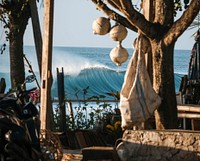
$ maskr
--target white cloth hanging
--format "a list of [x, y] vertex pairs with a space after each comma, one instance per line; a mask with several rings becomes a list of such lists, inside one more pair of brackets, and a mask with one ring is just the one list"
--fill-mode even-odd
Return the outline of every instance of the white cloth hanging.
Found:
[[121, 125], [123, 129], [132, 128], [137, 125], [140, 124], [146, 120], [152, 115], [155, 110], [161, 103], [161, 99], [159, 95], [155, 92], [152, 86], [147, 70], [146, 70], [144, 53], [142, 53], [142, 49], [141, 36], [138, 36], [138, 38], [136, 44], [136, 48], [127, 68], [126, 75], [125, 73], [124, 81], [120, 95], [120, 108], [122, 120], [122, 125]]

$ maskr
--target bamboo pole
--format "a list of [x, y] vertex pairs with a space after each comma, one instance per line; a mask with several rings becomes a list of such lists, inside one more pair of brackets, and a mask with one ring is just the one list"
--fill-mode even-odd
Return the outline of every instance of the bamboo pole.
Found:
[[177, 107], [178, 111], [182, 111], [191, 112], [195, 112], [200, 113], [200, 105], [193, 105], [189, 104], [185, 104], [183, 105], [177, 105]]
[[41, 71], [42, 55], [42, 36], [40, 26], [38, 12], [36, 2], [36, 0], [29, 0], [30, 9], [31, 13], [31, 17], [33, 30], [34, 39], [36, 51], [37, 56], [38, 66], [40, 75], [41, 77]]
[[54, 4], [54, 0], [44, 0], [44, 23], [43, 40], [42, 61], [41, 88], [41, 107], [40, 112], [41, 128], [42, 130], [46, 130], [46, 129], [50, 130], [51, 128], [52, 113], [51, 96], [52, 75], [51, 71], [52, 69], [52, 49], [53, 29], [53, 14]]
[[178, 113], [178, 118], [183, 118], [196, 119], [200, 119], [200, 114], [192, 113]]

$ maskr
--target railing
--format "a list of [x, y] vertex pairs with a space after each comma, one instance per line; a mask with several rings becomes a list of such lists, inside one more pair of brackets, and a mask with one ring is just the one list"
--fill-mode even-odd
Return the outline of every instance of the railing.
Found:
[[200, 130], [200, 105], [188, 104], [179, 104], [177, 105], [178, 113], [178, 118], [183, 120], [183, 129], [187, 129], [187, 124], [189, 123], [191, 127], [192, 130]]
[[200, 105], [186, 104], [179, 104], [181, 105], [177, 105], [178, 113], [178, 117], [181, 118], [185, 118], [196, 119], [200, 119]]
[[[178, 117], [179, 119], [183, 119], [183, 129], [184, 129], [188, 128], [186, 126], [186, 119], [190, 119], [192, 125], [191, 125], [193, 130], [195, 130], [196, 126], [195, 124], [200, 124], [200, 105], [188, 104], [178, 104], [177, 107], [178, 113]], [[103, 102], [107, 103], [108, 102], [115, 103], [119, 103], [119, 100], [83, 100], [79, 99], [81, 100], [67, 100], [65, 101], [68, 105], [70, 113], [70, 115], [73, 115], [72, 111], [73, 111], [72, 103], [89, 102]], [[53, 102], [60, 102], [57, 100], [53, 100]]]

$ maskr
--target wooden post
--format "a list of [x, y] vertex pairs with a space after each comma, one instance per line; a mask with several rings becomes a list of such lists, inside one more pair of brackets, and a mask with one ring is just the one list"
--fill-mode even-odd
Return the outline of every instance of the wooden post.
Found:
[[142, 6], [143, 10], [143, 13], [144, 15], [147, 20], [151, 22], [154, 20], [154, 15], [155, 17], [154, 12], [152, 9], [154, 4], [153, 1], [155, 0], [143, 0], [142, 4], [143, 2]]
[[68, 101], [69, 115], [72, 122], [72, 129], [76, 128], [75, 127], [75, 124], [73, 110], [71, 101]]
[[33, 30], [34, 38], [35, 45], [37, 57], [38, 65], [40, 75], [41, 77], [41, 71], [42, 55], [42, 36], [40, 26], [38, 12], [36, 2], [36, 0], [29, 0], [30, 9], [31, 13], [31, 17]]
[[47, 129], [50, 130], [51, 128], [52, 114], [51, 95], [52, 75], [51, 71], [52, 69], [52, 49], [53, 29], [53, 14], [54, 4], [54, 0], [44, 0], [44, 26], [43, 37], [42, 64], [41, 84], [41, 106], [40, 111], [41, 129], [43, 130]]
[[3, 94], [5, 91], [6, 87], [6, 83], [4, 78], [1, 78], [0, 83], [0, 94]]
[[[143, 13], [145, 17], [148, 21], [152, 22], [154, 18], [154, 13], [152, 9], [153, 7], [153, 0], [143, 0], [142, 3]], [[152, 56], [151, 49], [149, 52], [145, 54], [145, 59], [146, 67], [151, 81], [153, 84], [153, 71], [152, 60]], [[143, 128], [145, 129], [149, 129], [151, 122], [150, 124], [150, 119], [146, 120], [143, 124]], [[150, 47], [150, 44], [149, 45]]]
[[[154, 15], [155, 17], [154, 13], [153, 8], [152, 10], [154, 4], [153, 3], [154, 0], [143, 0], [142, 4], [143, 12], [144, 15], [147, 20], [151, 22], [154, 20]], [[150, 52], [145, 55], [146, 63], [147, 70], [149, 74], [150, 79], [153, 83], [153, 74], [152, 59], [152, 53]]]
[[58, 96], [59, 101], [60, 115], [61, 121], [60, 123], [61, 131], [65, 132], [66, 130], [66, 116], [65, 101], [65, 97], [64, 82], [64, 71], [62, 67], [62, 71], [60, 74], [58, 67], [57, 69], [57, 80]]

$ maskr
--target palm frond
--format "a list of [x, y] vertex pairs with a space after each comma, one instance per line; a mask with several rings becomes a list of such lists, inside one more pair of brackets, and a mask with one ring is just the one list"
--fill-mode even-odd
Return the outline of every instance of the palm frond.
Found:
[[195, 28], [199, 28], [200, 26], [200, 13], [199, 13], [193, 22], [188, 28], [188, 30], [194, 29]]

